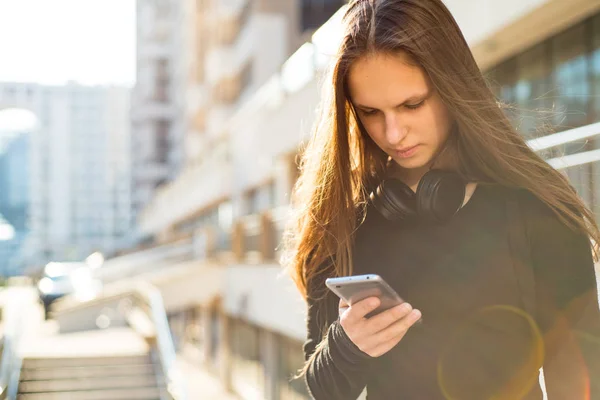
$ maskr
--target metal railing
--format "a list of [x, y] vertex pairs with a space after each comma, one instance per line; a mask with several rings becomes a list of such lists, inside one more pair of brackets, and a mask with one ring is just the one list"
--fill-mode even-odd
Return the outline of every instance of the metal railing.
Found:
[[139, 301], [147, 307], [148, 316], [153, 324], [155, 333], [155, 347], [158, 354], [161, 367], [166, 384], [166, 389], [171, 400], [185, 400], [186, 397], [184, 389], [183, 378], [175, 365], [176, 357], [176, 353], [162, 296], [159, 290], [152, 285], [146, 282], [142, 282], [137, 285], [134, 295], [135, 299]]
[[261, 214], [253, 214], [241, 218], [240, 222], [242, 225], [242, 231], [243, 247], [244, 253], [255, 252], [261, 252], [261, 237], [263, 233], [263, 227], [261, 223]]
[[[152, 324], [152, 338], [148, 342], [152, 350], [156, 351], [162, 374], [165, 380], [168, 400], [186, 400], [187, 398], [182, 377], [175, 364], [176, 353], [162, 296], [159, 290], [150, 283], [143, 281], [132, 281], [124, 283], [116, 283], [105, 288], [102, 296], [88, 301], [80, 301], [71, 296], [60, 299], [54, 304], [52, 315], [60, 324], [70, 312], [77, 316], [82, 310], [90, 313], [97, 312], [99, 316], [106, 311], [101, 307], [97, 307], [106, 303], [113, 303], [118, 300], [118, 311], [123, 314], [125, 320], [130, 321], [129, 315], [141, 310]], [[147, 332], [138, 332], [144, 336], [148, 339]], [[87, 326], [81, 329], [87, 330]], [[131, 329], [137, 329], [133, 325]]]
[[[586, 140], [600, 136], [600, 122], [549, 135], [527, 141], [530, 148], [537, 152], [539, 152], [553, 148], [570, 144], [582, 140]], [[584, 151], [548, 159], [547, 162], [555, 168], [560, 170], [600, 161], [600, 148], [594, 150]]]
[[172, 243], [163, 245], [107, 260], [103, 266], [95, 272], [95, 277], [105, 283], [112, 282], [129, 277], [134, 277], [141, 274], [162, 269], [166, 266], [175, 265], [178, 263], [193, 259], [194, 255], [194, 244], [192, 238], [185, 238]]

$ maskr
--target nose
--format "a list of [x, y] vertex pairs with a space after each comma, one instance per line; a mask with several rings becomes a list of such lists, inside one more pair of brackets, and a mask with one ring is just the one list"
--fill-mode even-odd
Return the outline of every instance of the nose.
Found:
[[392, 114], [387, 116], [386, 117], [386, 124], [385, 128], [386, 136], [387, 141], [392, 145], [398, 145], [403, 141], [406, 136], [408, 132], [408, 128], [402, 124], [398, 120], [397, 115]]

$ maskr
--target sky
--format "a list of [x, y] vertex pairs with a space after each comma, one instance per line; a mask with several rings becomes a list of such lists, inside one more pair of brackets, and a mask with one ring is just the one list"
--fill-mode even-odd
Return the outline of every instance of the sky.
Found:
[[0, 81], [36, 82], [44, 84], [63, 84], [70, 80], [85, 84], [117, 84], [133, 85], [135, 78], [135, 0], [0, 0]]
[[[61, 85], [71, 80], [87, 85], [111, 84], [132, 86], [135, 80], [135, 0], [0, 0], [0, 82], [33, 82], [42, 84]], [[0, 137], [5, 131], [24, 130], [32, 125], [32, 116], [20, 111], [5, 110], [0, 112]], [[3, 146], [0, 139], [0, 153]]]

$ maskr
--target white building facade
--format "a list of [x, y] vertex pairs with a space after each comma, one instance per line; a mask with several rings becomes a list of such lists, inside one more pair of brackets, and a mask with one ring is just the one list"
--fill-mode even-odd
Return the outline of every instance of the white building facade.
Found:
[[172, 180], [178, 173], [183, 161], [183, 131], [180, 118], [181, 102], [179, 98], [182, 94], [181, 87], [176, 84], [181, 78], [177, 71], [177, 56], [180, 43], [178, 32], [181, 16], [181, 2], [166, 0], [141, 0], [136, 2], [137, 45], [136, 50], [136, 84], [133, 91], [131, 117], [132, 130], [133, 184], [133, 201], [134, 217], [152, 198], [157, 188]]
[[21, 83], [0, 83], [0, 108], [22, 108], [33, 112], [38, 119], [38, 128], [30, 134], [30, 177], [30, 234], [24, 249], [26, 262], [33, 268], [52, 260], [81, 260], [94, 251], [100, 251], [110, 254], [125, 244], [132, 227], [131, 194], [130, 125], [129, 121], [130, 89], [118, 87], [87, 87], [72, 83], [65, 86], [44, 86]]

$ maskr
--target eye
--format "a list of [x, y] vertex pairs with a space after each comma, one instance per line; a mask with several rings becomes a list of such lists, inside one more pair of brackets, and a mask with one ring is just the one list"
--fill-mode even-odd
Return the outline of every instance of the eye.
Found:
[[422, 101], [416, 104], [410, 105], [405, 105], [406, 108], [410, 110], [415, 110], [419, 108], [424, 104], [425, 100]]
[[361, 109], [360, 112], [365, 116], [375, 116], [373, 115], [377, 114], [378, 110], [365, 110]]

